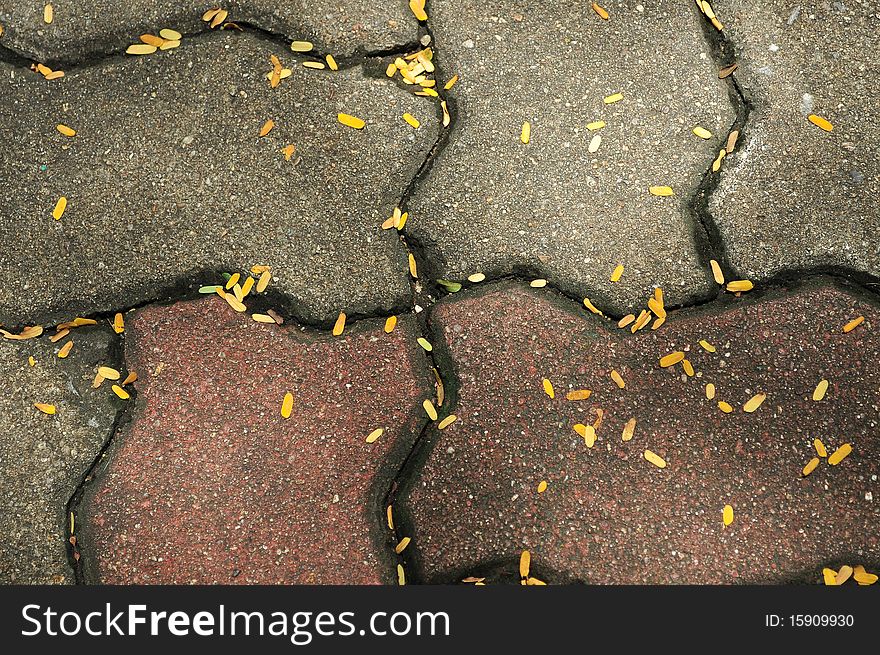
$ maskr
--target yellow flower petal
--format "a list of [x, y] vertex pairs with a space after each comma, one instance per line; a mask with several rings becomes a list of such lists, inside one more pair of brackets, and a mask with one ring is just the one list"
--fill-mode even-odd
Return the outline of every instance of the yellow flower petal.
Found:
[[284, 397], [282, 404], [281, 411], [281, 415], [284, 419], [288, 419], [291, 415], [294, 402], [294, 397], [291, 392], [287, 392]]
[[659, 468], [666, 468], [666, 461], [661, 457], [650, 450], [644, 450], [644, 457], [645, 459]]
[[723, 509], [723, 522], [725, 526], [731, 525], [734, 520], [734, 511], [731, 505], [727, 504]]
[[808, 115], [808, 120], [812, 123], [817, 126], [821, 129], [827, 132], [833, 132], [833, 125], [826, 119], [820, 116], [814, 114]]
[[365, 121], [357, 117], [348, 114], [342, 113], [338, 113], [338, 121], [342, 124], [355, 129], [363, 129], [365, 126]]

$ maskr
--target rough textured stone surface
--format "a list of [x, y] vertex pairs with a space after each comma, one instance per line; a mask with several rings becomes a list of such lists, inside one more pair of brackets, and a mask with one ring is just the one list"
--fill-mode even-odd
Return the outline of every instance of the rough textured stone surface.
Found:
[[[2, 66], [4, 102], [0, 106], [0, 128], [6, 136], [0, 162], [15, 184], [5, 185], [0, 195], [5, 210], [0, 220], [0, 270], [6, 282], [0, 291], [0, 321], [19, 323], [63, 318], [69, 309], [82, 313], [131, 306], [189, 278], [202, 283], [214, 281], [200, 272], [270, 264], [277, 279], [274, 287], [299, 300], [298, 312], [312, 320], [333, 318], [341, 308], [352, 314], [401, 305], [409, 295], [405, 253], [394, 235], [380, 229], [435, 140], [436, 119], [432, 105], [385, 80], [366, 76], [360, 68], [335, 72], [304, 69], [290, 52], [258, 38], [226, 32], [202, 37], [175, 50], [78, 69], [59, 80], [47, 81], [33, 72]], [[273, 52], [294, 72], [273, 91], [266, 78]], [[354, 130], [337, 123], [337, 112], [354, 113], [368, 122], [365, 130]], [[57, 222], [51, 212], [62, 194], [68, 198], [67, 212]], [[414, 130], [400, 118], [406, 110], [423, 119], [422, 129]], [[54, 127], [63, 122], [79, 132], [74, 138], [63, 137]], [[277, 124], [266, 138], [257, 138], [261, 127], [270, 118]], [[286, 162], [280, 150], [290, 143], [298, 148], [294, 158]]]
[[289, 39], [312, 41], [318, 50], [332, 53], [340, 59], [354, 55], [399, 46], [416, 40], [418, 35], [417, 22], [403, 0], [379, 3], [362, 0], [339, 2], [314, 2], [310, 0], [230, 0], [223, 2], [196, 0], [127, 0], [123, 3], [104, 0], [53, 0], [54, 21], [47, 25], [43, 18], [44, 0], [0, 0], [0, 21], [5, 31], [0, 44], [28, 57], [41, 61], [76, 61], [83, 58], [122, 50], [144, 33], [155, 33], [167, 27], [190, 35], [210, 28], [200, 18], [206, 10], [223, 6], [229, 13], [227, 21], [249, 24], [280, 34]]
[[[435, 445], [407, 503], [414, 522], [413, 555], [428, 581], [451, 580], [490, 562], [514, 562], [522, 549], [532, 550], [532, 561], [556, 579], [577, 579], [595, 583], [706, 583], [819, 581], [825, 563], [862, 563], [870, 568], [880, 566], [880, 444], [878, 440], [880, 312], [875, 305], [832, 287], [807, 287], [793, 293], [737, 303], [722, 313], [674, 315], [661, 330], [631, 336], [587, 317], [567, 300], [513, 286], [493, 286], [478, 294], [440, 303], [434, 320], [447, 341], [459, 381], [457, 422], [440, 433], [429, 433]], [[823, 462], [807, 479], [800, 471], [815, 454], [811, 441], [819, 436], [831, 451], [847, 440], [854, 452], [837, 467]], [[660, 369], [658, 357], [677, 349], [685, 350], [698, 375], [687, 379], [680, 367]], [[593, 424], [598, 408], [605, 412], [592, 450], [571, 428], [576, 423]], [[741, 405], [758, 391], [768, 396], [755, 413], [745, 414]], [[589, 401], [567, 401], [564, 394], [579, 387], [593, 390]], [[815, 385], [825, 377], [831, 384], [822, 402], [810, 400]], [[669, 464], [662, 470], [642, 458], [646, 448], [664, 457]], [[847, 335], [840, 326], [861, 313], [867, 322]], [[633, 439], [623, 443], [622, 428], [630, 417], [638, 419]], [[721, 522], [724, 504], [733, 505], [736, 520], [726, 529]], [[543, 376], [555, 383], [555, 401], [542, 392]], [[622, 391], [608, 377], [613, 367], [627, 382]], [[717, 399], [708, 401], [703, 389], [710, 381], [717, 386]], [[718, 347], [715, 355], [704, 351], [696, 343], [703, 338]], [[715, 404], [718, 399], [731, 403], [736, 411], [724, 415]], [[542, 479], [550, 484], [543, 494], [535, 490]]]
[[[385, 334], [379, 321], [355, 324], [340, 337], [256, 323], [230, 310], [219, 298], [140, 310], [130, 322], [126, 333], [128, 366], [139, 373], [137, 404], [131, 425], [124, 429], [111, 447], [106, 467], [87, 491], [80, 510], [84, 558], [89, 579], [110, 583], [379, 583], [394, 579], [381, 499], [419, 430], [422, 400], [432, 394], [426, 358], [414, 341], [419, 336], [414, 318], [403, 315], [392, 334]], [[290, 390], [296, 400], [290, 420], [280, 416], [282, 398]], [[372, 444], [365, 443], [366, 436], [380, 426], [386, 432]]]
[[[586, 2], [567, 6], [563, 12], [555, 2], [473, 2], [460, 0], [433, 2], [429, 13], [444, 77], [460, 74], [461, 81], [452, 90], [457, 121], [449, 142], [411, 202], [410, 230], [443, 259], [442, 277], [460, 279], [475, 271], [498, 274], [519, 270], [549, 278], [573, 294], [588, 294], [606, 307], [621, 311], [641, 302], [656, 284], [666, 288], [672, 304], [697, 296], [709, 288], [695, 248], [689, 202], [734, 118], [726, 87], [718, 80], [694, 3], [656, 3], [641, 10], [610, 2], [613, 20], [603, 22]], [[650, 196], [649, 186], [671, 185], [675, 197]], [[522, 145], [519, 134], [524, 120], [532, 123], [531, 143]], [[622, 280], [615, 284], [608, 279], [618, 263], [627, 266]], [[705, 142], [691, 132], [699, 124], [716, 135]], [[620, 91], [625, 97], [620, 103], [605, 105], [602, 98]], [[588, 145], [596, 133], [603, 138], [597, 153], [589, 154]], [[607, 127], [590, 133], [587, 123], [604, 120]]]
[[[67, 339], [52, 345], [47, 336], [24, 342], [0, 341], [0, 495], [4, 499], [0, 516], [0, 584], [52, 584], [72, 582], [73, 577], [66, 556], [66, 504], [109, 435], [116, 413], [115, 408], [121, 404], [107, 387], [95, 390], [90, 387], [97, 365], [110, 364], [110, 337], [105, 331], [80, 329], [72, 333], [73, 349], [65, 360], [55, 354]], [[36, 402], [56, 405], [56, 414], [51, 417], [34, 408]], [[34, 356], [35, 366], [28, 366], [28, 356]]]
[[[880, 249], [876, 240], [880, 224], [880, 170], [875, 149], [880, 135], [880, 106], [873, 91], [878, 72], [880, 18], [875, 1], [789, 3], [778, 0], [762, 3], [724, 0], [714, 3], [735, 46], [739, 66], [736, 77], [754, 107], [737, 151], [725, 160], [720, 186], [712, 197], [710, 207], [726, 245], [730, 261], [742, 275], [758, 278], [788, 270], [843, 266], [874, 275], [880, 274]], [[821, 130], [806, 119], [812, 112], [829, 119], [835, 128], [831, 134]]]
[[[585, 295], [610, 315], [639, 311], [656, 285], [664, 288], [668, 307], [706, 298], [718, 290], [708, 274], [707, 257], [721, 259], [727, 277], [784, 280], [832, 267], [872, 289], [880, 268], [880, 169], [875, 154], [880, 114], [874, 97], [880, 16], [873, 2], [712, 0], [726, 28], [720, 37], [690, 2], [633, 3], [603, 0], [611, 20], [599, 18], [588, 2], [433, 0], [427, 5], [439, 85], [460, 75], [447, 97], [454, 122], [440, 133], [438, 103], [387, 77], [380, 53], [403, 53], [423, 34], [405, 1], [151, 0], [53, 0], [55, 20], [43, 22], [44, 0], [0, 0], [0, 323], [13, 329], [139, 306], [125, 336], [139, 394], [127, 403], [91, 385], [95, 365], [120, 357], [107, 326], [75, 332], [72, 356], [60, 361], [47, 337], [25, 343], [0, 342], [0, 582], [71, 582], [65, 549], [65, 505], [118, 418], [116, 437], [76, 505], [84, 577], [89, 582], [394, 583], [395, 564], [403, 561], [409, 582], [453, 581], [469, 574], [516, 582], [519, 551], [531, 549], [535, 576], [553, 582], [819, 582], [821, 566], [860, 563], [880, 569], [878, 306], [877, 299], [821, 280], [675, 312], [659, 331], [629, 335], [577, 303]], [[460, 420], [417, 441], [433, 379], [411, 314], [388, 336], [379, 320], [353, 321], [341, 339], [312, 329], [331, 325], [340, 310], [355, 318], [425, 308], [448, 401]], [[184, 302], [197, 288], [259, 263], [272, 266], [269, 292], [247, 298], [247, 314], [235, 314], [217, 297]], [[476, 272], [551, 280], [540, 292], [510, 282], [470, 288], [435, 305], [436, 277], [461, 280]], [[123, 55], [126, 46], [167, 26], [186, 34], [180, 48], [143, 57]], [[800, 476], [818, 435], [832, 448], [849, 440], [856, 451], [840, 465]], [[733, 122], [739, 127], [748, 107], [743, 136], [717, 175], [706, 175]], [[677, 347], [687, 351], [697, 377], [657, 367], [657, 357]], [[403, 238], [379, 227], [402, 197], [410, 216]], [[211, 30], [200, 15], [219, 3], [243, 29]], [[273, 91], [265, 77], [274, 53], [293, 73]], [[248, 315], [271, 306], [289, 319], [284, 327], [254, 323]], [[571, 427], [594, 420], [604, 410], [592, 450]], [[27, 68], [32, 59], [67, 71], [52, 82]], [[742, 412], [742, 402], [760, 390], [769, 398], [754, 415]], [[384, 528], [384, 493], [395, 503], [396, 534]], [[367, 119], [362, 132], [338, 124], [339, 111]], [[824, 115], [836, 126], [830, 135], [806, 121], [810, 112]], [[341, 71], [304, 69], [332, 52]], [[278, 416], [287, 389], [297, 395], [292, 419]], [[731, 81], [717, 80], [717, 69], [736, 58], [740, 66]], [[822, 377], [832, 381], [827, 400], [809, 400]], [[638, 419], [634, 440], [622, 443], [620, 432], [629, 417]], [[646, 447], [668, 459], [663, 471], [643, 460]], [[310, 56], [291, 53], [290, 39], [313, 41]], [[723, 528], [720, 509], [728, 502], [736, 508], [734, 525]], [[565, 401], [566, 390], [592, 388], [588, 401]], [[858, 313], [868, 320], [850, 335], [839, 328]], [[420, 278], [410, 281], [406, 251], [416, 255]], [[34, 401], [57, 403], [57, 416], [39, 414]], [[673, 186], [674, 197], [650, 196], [651, 185]], [[557, 385], [554, 401], [541, 392], [544, 375]], [[399, 557], [392, 548], [402, 535], [415, 540]], [[58, 222], [51, 211], [61, 195], [69, 201]], [[608, 377], [613, 367], [628, 381], [622, 391]], [[387, 430], [374, 445], [363, 441], [379, 425]], [[716, 355], [698, 349], [700, 337], [718, 345]], [[531, 143], [519, 142], [523, 122], [531, 122]], [[401, 118], [407, 111], [422, 121], [416, 131]], [[56, 132], [62, 122], [79, 132], [71, 139]], [[691, 132], [699, 124], [714, 135], [703, 141]], [[619, 283], [608, 280], [618, 263], [626, 267]], [[715, 401], [705, 397], [705, 383], [718, 385]], [[257, 135], [268, 118], [276, 124], [267, 137]], [[718, 398], [737, 408], [723, 415]]]

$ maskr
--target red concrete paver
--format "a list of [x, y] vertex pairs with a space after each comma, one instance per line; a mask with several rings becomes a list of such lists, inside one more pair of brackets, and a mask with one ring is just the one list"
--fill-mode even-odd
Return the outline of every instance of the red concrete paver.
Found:
[[[127, 366], [140, 374], [132, 422], [119, 433], [105, 469], [87, 492], [79, 513], [87, 577], [105, 583], [375, 583], [393, 581], [394, 566], [384, 545], [382, 497], [420, 429], [422, 400], [432, 393], [426, 359], [415, 341], [419, 332], [413, 316], [401, 316], [395, 332], [384, 334], [381, 320], [351, 325], [340, 338], [296, 327], [257, 324], [245, 314], [236, 314], [219, 298], [141, 309], [126, 325]], [[279, 412], [287, 391], [296, 396], [292, 416], [286, 421]], [[386, 432], [373, 444], [364, 443], [368, 433], [381, 426]]]
[[[451, 297], [438, 305], [433, 319], [447, 341], [460, 383], [456, 424], [427, 436], [437, 441], [404, 504], [415, 527], [411, 555], [427, 581], [451, 580], [496, 564], [513, 573], [521, 549], [530, 549], [533, 564], [553, 579], [608, 583], [715, 583], [805, 581], [822, 582], [821, 569], [825, 563], [880, 565], [880, 441], [877, 436], [880, 401], [880, 310], [862, 299], [832, 287], [809, 286], [781, 295], [740, 301], [718, 315], [694, 310], [674, 315], [656, 332], [631, 333], [586, 315], [572, 303], [549, 292], [505, 284], [488, 287], [476, 295]], [[816, 453], [811, 442], [818, 436], [831, 452], [844, 442], [852, 443], [853, 453], [836, 467], [824, 462], [806, 479], [800, 472]], [[682, 349], [698, 372], [689, 379], [679, 366], [661, 370], [658, 357]], [[571, 427], [594, 422], [599, 408], [605, 411], [593, 449]], [[742, 404], [759, 391], [768, 396], [755, 413], [744, 413]], [[810, 397], [823, 377], [831, 382], [826, 398], [818, 403]], [[593, 390], [588, 401], [568, 401], [565, 393], [582, 387]], [[667, 459], [663, 470], [643, 459], [647, 448]], [[844, 335], [842, 326], [860, 313], [867, 321], [853, 332]], [[623, 443], [622, 428], [633, 417], [638, 420], [633, 439]], [[726, 503], [734, 508], [734, 522], [725, 528], [721, 514]], [[553, 401], [541, 390], [544, 376], [556, 386]], [[620, 372], [627, 385], [621, 390], [610, 379], [611, 368]], [[715, 400], [707, 400], [704, 386], [711, 381], [718, 388]], [[702, 338], [718, 348], [713, 355], [696, 344]], [[718, 399], [735, 406], [731, 415], [718, 410]], [[546, 492], [536, 492], [541, 480], [549, 482]]]

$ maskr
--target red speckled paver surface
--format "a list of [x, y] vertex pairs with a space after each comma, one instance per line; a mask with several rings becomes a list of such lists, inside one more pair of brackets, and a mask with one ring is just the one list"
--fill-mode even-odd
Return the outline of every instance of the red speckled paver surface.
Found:
[[[880, 438], [876, 416], [880, 402], [880, 312], [876, 306], [834, 287], [806, 286], [784, 295], [737, 299], [726, 311], [678, 313], [658, 330], [633, 334], [585, 313], [566, 298], [512, 284], [488, 286], [475, 295], [449, 297], [437, 307], [433, 323], [445, 338], [459, 379], [457, 422], [443, 431], [428, 433], [435, 444], [404, 502], [415, 531], [411, 555], [426, 581], [448, 581], [495, 566], [501, 577], [514, 578], [520, 550], [530, 549], [534, 570], [551, 580], [580, 580], [592, 583], [731, 583], [801, 581], [820, 583], [823, 564], [862, 563], [870, 570], [880, 564]], [[806, 479], [800, 471], [815, 454], [811, 441], [818, 436], [830, 452], [845, 441], [853, 444], [853, 454], [835, 467], [824, 462]], [[685, 351], [697, 374], [686, 378], [680, 366], [661, 370], [657, 359], [673, 350]], [[588, 448], [571, 426], [595, 422], [598, 408], [605, 411], [594, 448]], [[741, 405], [759, 391], [768, 394], [765, 403], [751, 415]], [[826, 398], [817, 403], [810, 396], [822, 377], [831, 381]], [[566, 401], [567, 390], [591, 388], [590, 400]], [[638, 419], [633, 439], [623, 443], [621, 430], [630, 417]], [[667, 459], [663, 470], [643, 458], [647, 448]], [[847, 335], [841, 326], [862, 313], [866, 323]], [[727, 503], [735, 509], [734, 524], [724, 528], [721, 512]], [[619, 389], [608, 376], [612, 367], [623, 375], [627, 388]], [[552, 401], [541, 389], [544, 376], [553, 382], [557, 395]], [[718, 390], [715, 400], [706, 400], [705, 385], [712, 381]], [[714, 355], [699, 348], [700, 338], [717, 346]], [[729, 401], [735, 412], [723, 415], [716, 401]], [[550, 483], [545, 493], [536, 493], [542, 479]]]
[[[430, 371], [416, 341], [418, 329], [412, 317], [402, 317], [393, 333], [383, 333], [381, 320], [352, 325], [341, 337], [254, 322], [247, 314], [235, 314], [219, 297], [206, 300], [145, 308], [126, 324], [127, 369], [139, 372], [133, 421], [123, 428], [80, 507], [81, 537], [88, 578], [105, 583], [376, 583], [393, 581], [395, 565], [385, 544], [383, 496], [420, 428], [420, 402], [432, 394]], [[286, 421], [280, 415], [282, 400], [288, 390], [296, 396], [292, 416]], [[365, 444], [366, 435], [381, 426], [386, 432], [373, 444]]]

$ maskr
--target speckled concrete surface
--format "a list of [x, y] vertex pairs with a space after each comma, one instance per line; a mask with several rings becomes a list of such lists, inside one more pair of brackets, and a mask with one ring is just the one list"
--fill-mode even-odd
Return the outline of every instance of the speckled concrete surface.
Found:
[[[691, 2], [634, 3], [605, 0], [606, 21], [587, 2], [431, 0], [421, 27], [406, 2], [228, 0], [228, 29], [211, 30], [199, 17], [214, 2], [56, 0], [51, 25], [42, 19], [45, 2], [0, 0], [0, 326], [13, 330], [89, 314], [102, 328], [75, 333], [74, 353], [60, 361], [47, 337], [17, 345], [0, 340], [0, 484], [11, 510], [1, 515], [0, 582], [71, 582], [65, 555], [65, 504], [117, 419], [115, 437], [83, 499], [74, 495], [82, 574], [87, 582], [396, 582], [395, 564], [403, 563], [408, 581], [455, 581], [468, 574], [515, 582], [519, 551], [533, 551], [532, 573], [548, 582], [820, 582], [822, 564], [880, 566], [877, 535], [878, 309], [880, 171], [872, 149], [880, 117], [872, 96], [880, 16], [869, 1], [796, 3], [714, 0], [725, 31], [719, 35]], [[215, 296], [193, 301], [197, 288], [258, 264], [271, 266], [271, 284], [238, 315]], [[585, 295], [610, 316], [640, 311], [657, 285], [675, 311], [665, 326], [633, 336], [582, 308]], [[128, 403], [89, 385], [97, 361], [121, 357], [125, 342], [140, 394]], [[446, 405], [460, 419], [442, 432], [424, 428], [423, 399], [435, 393], [429, 360], [445, 381]], [[385, 66], [431, 43], [436, 79], [407, 84]], [[856, 449], [842, 464], [799, 477], [817, 435], [831, 448], [848, 439]], [[140, 57], [122, 54], [127, 45], [164, 27], [185, 33], [181, 47]], [[721, 290], [709, 274], [709, 258], [721, 260], [727, 279], [750, 278], [757, 289], [741, 299]], [[697, 369], [695, 378], [655, 366], [660, 353], [681, 346]], [[105, 332], [113, 311], [139, 307], [124, 337]], [[604, 410], [596, 446], [588, 449], [571, 426], [592, 421]], [[733, 124], [743, 133], [716, 173], [710, 169]], [[380, 227], [400, 202], [410, 214], [403, 232]], [[266, 78], [274, 54], [291, 73], [273, 90]], [[298, 398], [290, 421], [278, 416], [282, 394], [291, 385]], [[33, 400], [49, 393], [60, 409], [52, 418], [35, 412]], [[283, 328], [250, 320], [270, 306], [288, 320]], [[340, 339], [329, 334], [340, 309], [356, 319]], [[757, 413], [742, 413], [742, 403], [759, 389], [769, 396]], [[594, 390], [588, 401], [566, 402], [563, 393], [576, 384]], [[65, 77], [46, 81], [31, 59], [64, 69]], [[827, 400], [809, 401], [811, 390], [823, 375], [831, 381]], [[384, 494], [395, 504], [396, 531], [385, 529]], [[366, 120], [363, 131], [339, 124], [340, 111]], [[643, 460], [645, 447], [668, 459], [662, 471]], [[627, 418], [638, 419], [634, 438], [624, 444], [619, 434]], [[309, 56], [290, 52], [291, 38], [315, 43]], [[831, 134], [806, 121], [811, 111], [832, 121]], [[858, 312], [868, 320], [849, 335], [839, 328]], [[728, 502], [736, 510], [733, 525], [721, 527], [721, 509]], [[553, 402], [540, 389], [544, 374], [558, 386]], [[374, 445], [362, 441], [378, 423], [387, 431]], [[341, 70], [313, 70], [330, 53]], [[717, 75], [735, 57], [739, 67], [727, 81]], [[381, 323], [393, 313], [401, 322], [389, 336]], [[443, 130], [440, 100], [446, 98], [452, 121]], [[436, 345], [429, 356], [414, 343], [420, 335]], [[651, 196], [650, 186], [671, 186], [672, 197]], [[717, 343], [718, 354], [699, 350], [699, 337]], [[404, 535], [415, 539], [401, 555], [392, 548]], [[627, 380], [622, 391], [608, 377], [613, 367]], [[59, 221], [51, 215], [61, 195], [68, 203]], [[720, 398], [736, 406], [725, 415], [713, 403]], [[477, 271], [496, 282], [463, 281]], [[711, 380], [719, 398], [704, 397]]]
[[[422, 418], [420, 402], [434, 393], [424, 354], [415, 342], [419, 332], [412, 317], [403, 317], [390, 335], [377, 320], [353, 325], [339, 337], [305, 331], [287, 323], [282, 327], [260, 324], [232, 311], [219, 297], [138, 311], [126, 331], [128, 367], [139, 372], [137, 405], [131, 425], [119, 434], [95, 483], [88, 487], [80, 509], [81, 541], [89, 579], [106, 583], [317, 583], [362, 584], [391, 582], [393, 574], [382, 500], [391, 478], [416, 437]], [[287, 421], [279, 414], [286, 392], [294, 393], [293, 412]], [[386, 430], [377, 441], [367, 444], [365, 438], [380, 426]]]
[[[320, 3], [307, 0], [226, 0], [222, 2], [199, 0], [127, 0], [121, 3], [100, 0], [0, 0], [0, 24], [5, 28], [0, 44], [24, 56], [45, 62], [58, 60], [72, 62], [123, 50], [141, 34], [156, 33], [165, 27], [190, 35], [211, 28], [201, 18], [208, 9], [222, 8], [228, 11], [227, 21], [252, 25], [289, 39], [312, 41], [319, 51], [332, 53], [341, 60], [352, 56], [400, 46], [418, 39], [418, 25], [404, 0], [380, 3], [358, 0], [341, 3]], [[54, 8], [52, 24], [44, 22], [44, 6], [50, 3]]]
[[[702, 32], [701, 19], [693, 3], [653, 3], [637, 9], [631, 3], [605, 2], [613, 20], [602, 21], [585, 2], [561, 10], [557, 2], [480, 2], [449, 0], [431, 3], [430, 20], [443, 76], [461, 75], [452, 92], [457, 121], [449, 142], [410, 202], [410, 231], [442, 260], [440, 276], [459, 280], [477, 271], [495, 275], [518, 270], [548, 278], [574, 295], [588, 295], [605, 309], [626, 313], [659, 285], [668, 291], [671, 305], [709, 293], [706, 270], [702, 268], [693, 238], [694, 222], [688, 205], [735, 117], [725, 84], [719, 80]], [[650, 186], [671, 186], [677, 195], [657, 198], [649, 193]], [[531, 122], [531, 143], [520, 143], [521, 125]], [[691, 132], [699, 124], [715, 135], [704, 141]], [[616, 284], [608, 280], [618, 263], [627, 269]], [[604, 104], [603, 98], [619, 92], [625, 97], [615, 104]], [[597, 134], [602, 139], [598, 151], [590, 154], [588, 145]], [[586, 126], [596, 120], [607, 124], [593, 133]]]
[[[424, 580], [450, 581], [478, 570], [485, 562], [516, 561], [522, 549], [530, 549], [533, 562], [562, 579], [601, 583], [761, 583], [793, 580], [820, 583], [822, 565], [846, 562], [880, 565], [880, 461], [877, 436], [880, 399], [878, 306], [831, 287], [814, 287], [734, 305], [724, 312], [676, 314], [661, 330], [634, 335], [589, 318], [567, 300], [517, 286], [501, 284], [439, 304], [435, 314], [436, 327], [445, 336], [460, 384], [456, 423], [429, 437], [436, 442], [407, 503], [415, 527], [413, 552]], [[854, 452], [835, 467], [824, 462], [806, 479], [800, 473], [813, 456], [813, 438], [822, 438], [830, 453], [844, 442], [851, 442]], [[660, 369], [659, 357], [683, 349], [697, 372], [689, 379], [680, 367]], [[599, 409], [605, 412], [592, 449], [573, 429], [574, 423], [593, 424]], [[756, 393], [765, 393], [768, 399], [753, 413], [744, 413], [743, 404]], [[817, 383], [825, 377], [831, 383], [824, 401], [810, 399]], [[588, 401], [568, 401], [565, 393], [582, 387], [593, 391]], [[859, 314], [867, 319], [861, 327], [845, 335], [842, 326]], [[646, 448], [666, 459], [663, 470], [643, 458]], [[632, 440], [622, 441], [622, 428], [631, 417], [637, 420]], [[721, 512], [727, 503], [734, 508], [734, 522], [725, 528]], [[555, 385], [554, 401], [541, 388], [545, 376]], [[627, 384], [620, 390], [609, 377], [615, 368]], [[715, 403], [727, 400], [736, 409], [724, 415]], [[718, 350], [710, 354], [697, 345], [703, 338]], [[706, 399], [705, 384], [715, 384], [716, 399]], [[536, 492], [542, 479], [549, 483], [546, 492]]]
[[[1, 157], [6, 172], [18, 181], [0, 191], [6, 214], [0, 224], [0, 241], [6, 245], [0, 267], [7, 284], [0, 288], [0, 321], [10, 324], [61, 319], [72, 311], [87, 313], [140, 303], [190, 278], [194, 286], [218, 281], [198, 274], [206, 270], [246, 270], [255, 264], [272, 265], [276, 290], [287, 294], [308, 320], [332, 320], [341, 309], [353, 315], [406, 305], [409, 293], [406, 257], [395, 235], [380, 229], [435, 140], [436, 116], [430, 102], [400, 89], [383, 76], [370, 78], [359, 68], [338, 72], [303, 69], [301, 57], [255, 37], [225, 32], [200, 38], [175, 50], [105, 62], [50, 82], [31, 72], [2, 66], [0, 73], [9, 102], [0, 104], [0, 126], [8, 136]], [[265, 77], [275, 53], [294, 72], [274, 90]], [[338, 111], [361, 116], [368, 124], [362, 131], [339, 124]], [[62, 219], [53, 221], [52, 211], [60, 196], [68, 198]], [[400, 118], [408, 110], [424, 122], [416, 131]], [[74, 138], [64, 137], [55, 130], [60, 122], [78, 131]], [[277, 125], [265, 138], [257, 136], [269, 118]], [[297, 149], [289, 162], [280, 150], [291, 143]]]
[[[111, 340], [106, 325], [103, 329], [91, 328], [74, 330], [69, 337], [52, 344], [46, 334], [35, 340], [20, 342], [0, 340], [0, 495], [4, 499], [0, 519], [0, 584], [48, 584], [71, 583], [73, 579], [66, 552], [66, 504], [108, 437], [117, 411], [123, 403], [110, 392], [109, 386], [92, 390], [91, 385], [98, 365], [112, 365]], [[57, 352], [71, 338], [75, 344], [66, 359], [58, 359]], [[54, 404], [57, 413], [48, 416], [35, 408], [34, 403]], [[29, 366], [28, 357], [34, 357], [35, 365]]]
[[[876, 2], [805, 2], [722, 0], [713, 3], [722, 18], [740, 64], [735, 76], [753, 107], [738, 149], [725, 160], [720, 185], [709, 201], [730, 261], [742, 275], [758, 279], [795, 270], [839, 266], [876, 276], [880, 274], [880, 248], [877, 237], [880, 226], [880, 168], [875, 150], [880, 133], [880, 106], [873, 91], [878, 74], [880, 17]], [[807, 121], [810, 114], [817, 114], [832, 122], [834, 132], [828, 133]]]

